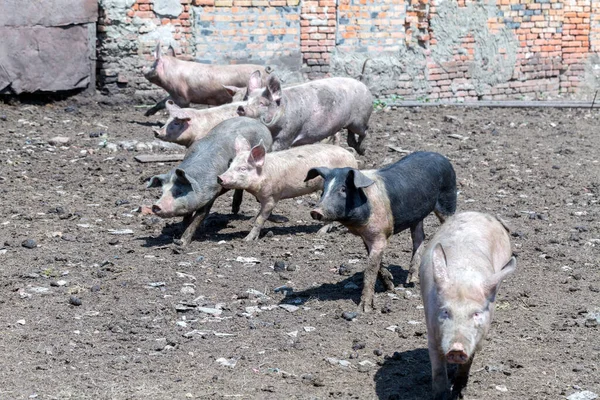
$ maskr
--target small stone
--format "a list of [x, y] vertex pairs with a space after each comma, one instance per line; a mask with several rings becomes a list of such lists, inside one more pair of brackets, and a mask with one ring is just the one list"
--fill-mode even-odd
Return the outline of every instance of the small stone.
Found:
[[281, 304], [278, 306], [289, 312], [294, 312], [298, 310], [299, 308], [300, 307], [289, 304]]
[[82, 304], [82, 302], [78, 297], [74, 296], [70, 296], [69, 301], [70, 304], [76, 306], [81, 306]]
[[57, 280], [59, 281], [54, 281], [50, 282], [50, 286], [58, 287], [65, 286], [67, 283], [67, 281], [63, 280]]
[[391, 305], [384, 305], [381, 310], [381, 313], [384, 314], [391, 313], [392, 311], [391, 307], [389, 306]]
[[274, 271], [277, 272], [282, 272], [286, 270], [286, 267], [285, 262], [281, 261], [276, 261], [274, 264]]
[[297, 267], [296, 265], [288, 265], [287, 267], [287, 271], [291, 272], [296, 271]]
[[64, 233], [61, 237], [62, 240], [73, 242], [77, 240], [76, 236], [72, 234], [68, 233]]
[[270, 230], [265, 234], [265, 238], [270, 238], [274, 237], [274, 232], [271, 230]]
[[357, 350], [364, 349], [366, 347], [366, 343], [364, 342], [357, 342], [353, 344], [352, 349], [356, 351]]
[[579, 392], [571, 394], [567, 398], [567, 400], [593, 400], [598, 398], [598, 396], [596, 393], [589, 391], [584, 391]]
[[130, 201], [125, 199], [120, 199], [115, 201], [115, 205], [118, 206], [129, 204], [130, 204]]
[[110, 240], [109, 243], [111, 245], [116, 245], [120, 242], [119, 239], [115, 238], [114, 238]]
[[348, 283], [344, 285], [344, 289], [350, 290], [354, 290], [359, 288], [360, 287], [353, 282], [348, 282]]
[[375, 366], [376, 365], [372, 362], [368, 360], [363, 360], [358, 363], [358, 371], [363, 373], [372, 370]]
[[346, 276], [347, 276], [351, 275], [352, 271], [351, 268], [350, 268], [344, 264], [341, 264], [338, 270], [339, 275]]
[[67, 113], [74, 113], [78, 111], [78, 108], [74, 106], [69, 106], [65, 107], [64, 111]]
[[26, 320], [25, 319], [21, 319], [15, 322], [20, 325], [24, 325], [26, 324]]
[[348, 321], [352, 321], [354, 319], [359, 315], [357, 314], [359, 313], [355, 312], [346, 311], [342, 313], [342, 318], [343, 318]]
[[56, 136], [58, 137], [51, 138], [48, 143], [53, 146], [63, 146], [69, 144], [71, 139], [68, 137], [60, 136]]
[[237, 360], [233, 358], [227, 359], [222, 357], [215, 360], [218, 363], [229, 368], [233, 368], [236, 366], [237, 362]]
[[37, 247], [37, 244], [35, 240], [31, 239], [26, 239], [20, 244], [24, 247], [30, 249]]
[[195, 289], [191, 286], [183, 286], [180, 290], [181, 293], [184, 294], [195, 294]]
[[383, 355], [383, 351], [380, 349], [376, 349], [373, 351], [374, 355], [378, 356], [382, 356]]
[[100, 285], [96, 285], [92, 286], [90, 290], [93, 292], [97, 292], [101, 290], [101, 289]]
[[507, 392], [508, 390], [508, 388], [504, 385], [496, 385], [495, 387], [498, 391], [503, 392]]

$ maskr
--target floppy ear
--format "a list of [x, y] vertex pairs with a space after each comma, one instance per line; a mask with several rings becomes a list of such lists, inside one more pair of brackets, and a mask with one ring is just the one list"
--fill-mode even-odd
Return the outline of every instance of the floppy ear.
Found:
[[267, 83], [267, 87], [272, 101], [275, 101], [278, 105], [281, 99], [281, 84], [278, 78], [274, 75], [269, 75]]
[[234, 143], [236, 154], [238, 154], [246, 151], [250, 151], [251, 147], [250, 144], [246, 138], [240, 135], [238, 135], [235, 140], [235, 143]]
[[252, 148], [249, 155], [248, 162], [258, 168], [262, 167], [263, 166], [265, 161], [266, 149], [261, 140], [261, 142], [257, 145]]
[[370, 186], [375, 183], [375, 181], [369, 178], [361, 172], [358, 170], [351, 169], [349, 172], [349, 176], [353, 181], [354, 186], [357, 188], [364, 188]]
[[180, 107], [171, 100], [166, 101], [166, 107], [171, 117], [179, 119], [188, 121], [191, 120], [192, 116], [190, 112]]
[[515, 271], [517, 263], [516, 264], [516, 259], [513, 255], [510, 260], [502, 269], [502, 270], [487, 279], [484, 285], [484, 292], [489, 302], [495, 302], [496, 296], [501, 282]]
[[149, 182], [148, 180], [147, 188], [163, 187], [162, 186], [163, 184], [165, 179], [165, 175], [164, 174], [162, 175], [156, 175], [150, 178]]
[[442, 288], [446, 285], [448, 281], [447, 262], [445, 253], [441, 244], [437, 243], [434, 248], [432, 252], [433, 275], [435, 284], [438, 288]]
[[153, 54], [154, 54], [155, 59], [157, 60], [161, 59], [162, 54], [161, 51], [161, 44], [159, 40], [158, 42], [155, 49]]
[[173, 57], [175, 57], [175, 50], [171, 44], [170, 44], [168, 48], [168, 50], [167, 55]]
[[248, 93], [249, 93], [253, 91], [262, 87], [262, 82], [261, 73], [259, 70], [255, 70], [250, 76], [248, 84]]
[[305, 182], [315, 178], [318, 176], [320, 176], [325, 179], [331, 172], [331, 169], [324, 167], [318, 167], [316, 168], [311, 168], [308, 172], [306, 177], [304, 181]]
[[181, 183], [191, 185], [191, 182], [186, 174], [185, 170], [180, 169], [176, 169], [175, 171], [177, 178]]

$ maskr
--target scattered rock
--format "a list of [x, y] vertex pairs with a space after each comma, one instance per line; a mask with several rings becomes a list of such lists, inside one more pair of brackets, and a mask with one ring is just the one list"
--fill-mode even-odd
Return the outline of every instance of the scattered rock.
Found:
[[367, 372], [371, 370], [375, 367], [375, 364], [372, 362], [368, 360], [363, 360], [358, 363], [358, 371], [363, 373]]
[[215, 316], [219, 316], [221, 315], [223, 311], [222, 310], [217, 308], [201, 307], [197, 307], [196, 309], [201, 312]]
[[289, 312], [294, 312], [298, 310], [299, 308], [299, 307], [294, 305], [288, 304], [281, 304], [278, 306]]
[[297, 267], [296, 265], [287, 265], [286, 270], [287, 268], [287, 271], [291, 272], [296, 271]]
[[120, 199], [115, 201], [115, 205], [118, 206], [130, 204], [130, 201], [125, 199]]
[[68, 144], [69, 144], [71, 139], [69, 137], [61, 136], [56, 136], [58, 137], [51, 138], [48, 143], [53, 146], [64, 146]]
[[596, 393], [589, 391], [585, 390], [587, 391], [583, 391], [569, 395], [566, 400], [593, 400], [598, 398], [598, 396]]
[[382, 356], [383, 355], [383, 351], [380, 349], [376, 349], [373, 351], [374, 355], [378, 356]]
[[82, 304], [82, 300], [75, 296], [70, 296], [69, 301], [70, 304], [76, 306], [81, 306]]
[[218, 363], [224, 366], [229, 368], [233, 368], [236, 366], [237, 362], [237, 360], [233, 358], [227, 359], [222, 357], [215, 360]]
[[346, 276], [347, 276], [351, 275], [352, 271], [350, 267], [349, 267], [344, 264], [342, 264], [338, 269], [338, 271], [339, 275]]
[[24, 325], [26, 324], [26, 320], [24, 319], [19, 319], [21, 320], [17, 320], [16, 323], [20, 325]]
[[110, 240], [109, 243], [111, 245], [116, 245], [121, 242], [118, 240], [120, 239], [114, 238]]
[[63, 280], [59, 280], [57, 281], [52, 281], [50, 282], [50, 286], [57, 287], [65, 286], [67, 283], [67, 281]]
[[344, 289], [350, 290], [354, 290], [359, 288], [360, 287], [353, 282], [348, 282], [348, 283], [344, 285]]
[[498, 391], [503, 392], [507, 392], [508, 390], [508, 388], [504, 385], [496, 385], [495, 387]]
[[30, 249], [37, 247], [37, 242], [33, 239], [26, 239], [20, 244], [24, 247]]
[[342, 318], [343, 318], [348, 321], [352, 321], [354, 319], [359, 315], [357, 314], [359, 313], [355, 312], [346, 311], [342, 313]]
[[286, 265], [284, 261], [279, 261], [279, 260], [275, 262], [273, 267], [275, 272], [281, 272], [286, 271]]
[[72, 234], [68, 233], [64, 233], [63, 235], [62, 233], [61, 239], [67, 241], [73, 242], [77, 240], [76, 236]]

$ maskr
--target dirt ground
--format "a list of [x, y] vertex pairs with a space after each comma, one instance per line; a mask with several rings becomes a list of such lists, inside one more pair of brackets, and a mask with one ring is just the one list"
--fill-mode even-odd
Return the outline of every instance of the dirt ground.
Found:
[[[379, 283], [375, 301], [380, 310], [348, 321], [340, 315], [357, 308], [366, 256], [361, 240], [340, 227], [325, 237], [315, 235], [320, 226], [308, 214], [318, 195], [282, 201], [275, 213], [289, 217], [289, 223], [267, 223], [266, 236], [254, 243], [243, 242], [259, 204], [246, 194], [240, 216], [232, 216], [230, 192], [216, 201], [213, 213], [190, 246], [182, 250], [173, 244], [181, 229], [180, 219], [164, 220], [135, 213], [140, 204], [151, 204], [159, 195], [158, 189], [145, 189], [145, 181], [154, 174], [165, 172], [177, 163], [138, 164], [133, 156], [151, 151], [152, 127], [166, 116], [144, 117], [141, 107], [100, 105], [92, 100], [73, 98], [55, 103], [0, 105], [0, 334], [0, 399], [427, 399], [430, 395], [430, 366], [426, 348], [426, 330], [418, 287], [402, 287], [410, 257], [410, 234], [405, 231], [393, 237], [384, 256], [398, 286], [395, 293], [385, 293]], [[599, 277], [600, 243], [600, 157], [599, 112], [580, 109], [469, 109], [444, 106], [380, 111], [372, 116], [364, 164], [368, 168], [379, 167], [415, 150], [431, 150], [447, 155], [456, 169], [459, 191], [458, 211], [479, 210], [503, 217], [510, 225], [519, 270], [500, 289], [495, 320], [488, 340], [474, 362], [465, 399], [559, 399], [584, 390], [600, 393], [600, 281]], [[425, 232], [430, 238], [438, 226], [435, 216], [426, 218]], [[48, 141], [57, 136], [69, 137], [69, 144], [52, 146]], [[273, 269], [276, 261], [284, 261], [286, 269]], [[154, 153], [178, 152], [155, 146]]]

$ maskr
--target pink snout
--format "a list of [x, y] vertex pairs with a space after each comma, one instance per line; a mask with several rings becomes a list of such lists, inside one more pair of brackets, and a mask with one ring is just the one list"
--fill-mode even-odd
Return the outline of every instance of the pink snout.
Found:
[[246, 114], [245, 110], [243, 106], [239, 106], [237, 110], [237, 114], [240, 116], [245, 116]]
[[315, 220], [321, 221], [324, 217], [322, 210], [318, 209], [315, 209], [310, 212], [311, 217]]
[[459, 343], [454, 343], [451, 348], [446, 355], [446, 359], [448, 363], [455, 364], [464, 364], [470, 359], [466, 353], [463, 345]]
[[160, 138], [164, 135], [162, 135], [160, 130], [157, 129], [153, 129], [154, 135], [156, 138]]

